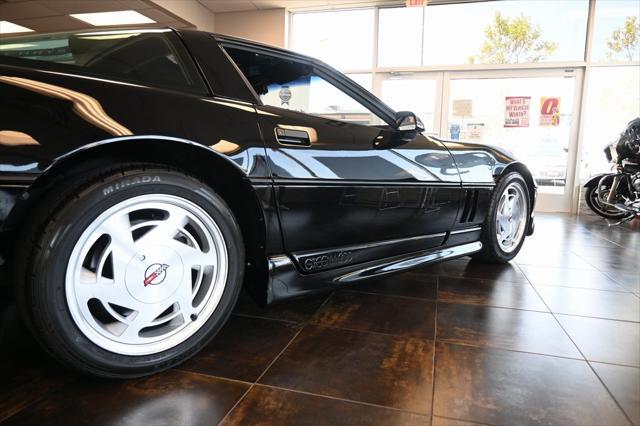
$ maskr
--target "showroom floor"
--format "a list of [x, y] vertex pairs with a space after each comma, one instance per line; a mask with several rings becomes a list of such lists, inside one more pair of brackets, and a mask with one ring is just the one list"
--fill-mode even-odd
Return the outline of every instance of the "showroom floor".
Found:
[[222, 420], [226, 424], [365, 425], [451, 425], [489, 424], [620, 425], [640, 422], [640, 231], [627, 226], [608, 229], [599, 218], [538, 214], [536, 234], [526, 242], [524, 249], [513, 264], [499, 267], [470, 263], [467, 258], [379, 280], [326, 295], [260, 310], [244, 299], [218, 338], [207, 349], [181, 368], [143, 380], [120, 382], [81, 378], [54, 363], [19, 329], [6, 327], [14, 316], [13, 307], [0, 308], [0, 317], [5, 316], [0, 333], [1, 349], [0, 424], [183, 425], [214, 424]]

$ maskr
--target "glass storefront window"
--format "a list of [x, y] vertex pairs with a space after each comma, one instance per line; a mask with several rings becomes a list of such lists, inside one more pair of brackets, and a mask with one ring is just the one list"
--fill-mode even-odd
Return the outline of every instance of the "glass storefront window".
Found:
[[392, 108], [397, 111], [412, 111], [420, 118], [424, 125], [426, 133], [435, 133], [436, 86], [436, 80], [400, 76], [394, 76], [382, 81], [382, 86], [381, 99]]
[[373, 92], [373, 81], [371, 73], [358, 73], [356, 74], [346, 74], [347, 76], [369, 92]]
[[610, 0], [604, 1], [600, 0], [596, 2], [592, 46], [592, 61], [640, 61], [640, 3], [635, 0]]
[[607, 161], [603, 152], [605, 145], [614, 141], [626, 127], [628, 122], [640, 115], [640, 66], [618, 66], [616, 67], [592, 67], [589, 79], [586, 96], [586, 110], [583, 118], [584, 124], [582, 153], [580, 177], [583, 181], [596, 174], [609, 171], [611, 167]]
[[359, 9], [355, 10], [320, 12], [296, 13], [292, 15], [292, 50], [318, 58], [340, 70], [348, 70], [369, 69], [373, 67], [374, 9]]
[[423, 9], [416, 7], [410, 7], [408, 8], [383, 8], [379, 10], [378, 58], [378, 66], [385, 67], [416, 66], [421, 64], [422, 46]]
[[513, 153], [517, 158], [525, 160], [539, 186], [539, 191], [543, 193], [564, 194], [567, 177], [567, 165], [573, 115], [573, 108], [575, 85], [575, 78], [554, 77], [455, 79], [451, 81], [450, 90], [448, 138], [479, 142], [500, 146]]
[[580, 61], [584, 59], [584, 51], [588, 10], [588, 0], [561, 0], [555, 1], [523, 0], [521, 1], [496, 1], [473, 3], [434, 5], [425, 8], [423, 65], [435, 65], [485, 63], [521, 63], [563, 61]]

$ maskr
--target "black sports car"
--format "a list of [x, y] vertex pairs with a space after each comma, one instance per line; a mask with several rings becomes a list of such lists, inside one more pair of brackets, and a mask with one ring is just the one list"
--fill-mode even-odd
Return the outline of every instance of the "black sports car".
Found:
[[34, 334], [48, 351], [74, 368], [104, 377], [135, 377], [166, 369], [192, 356], [216, 334], [231, 313], [242, 285], [261, 304], [351, 284], [367, 278], [467, 255], [491, 262], [509, 262], [519, 251], [526, 235], [532, 234], [536, 187], [528, 168], [500, 149], [424, 136], [422, 122], [411, 112], [396, 112], [347, 77], [319, 61], [281, 49], [229, 37], [194, 31], [128, 29], [1, 38], [0, 43], [0, 225], [2, 252], [17, 299]]

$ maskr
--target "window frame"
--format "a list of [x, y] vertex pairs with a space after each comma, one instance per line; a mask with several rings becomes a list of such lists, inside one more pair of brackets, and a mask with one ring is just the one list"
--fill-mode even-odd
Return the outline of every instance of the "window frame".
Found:
[[[313, 73], [362, 105], [392, 128], [395, 124], [395, 111], [371, 93], [352, 80], [341, 72], [318, 60], [307, 56], [264, 45], [251, 43], [235, 39], [217, 36], [216, 39], [240, 74], [247, 86], [255, 96], [256, 105], [264, 106], [264, 104], [247, 79], [244, 74], [226, 51], [227, 47], [287, 60], [309, 66]], [[305, 114], [315, 116], [317, 115], [304, 112]]]
[[[598, 61], [592, 58], [592, 52], [595, 18], [598, 13], [596, 5], [607, 0], [589, 0], [586, 28], [583, 35], [585, 37], [584, 54], [579, 60], [563, 62], [542, 62], [511, 64], [479, 64], [379, 67], [378, 62], [379, 10], [388, 7], [397, 7], [397, 5], [377, 5], [374, 17], [374, 45], [371, 54], [373, 58], [373, 67], [365, 69], [346, 69], [340, 70], [346, 74], [366, 73], [371, 75], [373, 83], [372, 94], [381, 95], [381, 82], [386, 74], [401, 74], [438, 73], [442, 74], [441, 99], [448, 101], [448, 87], [450, 76], [461, 71], [478, 72], [516, 73], [534, 70], [552, 70], [564, 69], [570, 72], [581, 72], [583, 76], [577, 91], [580, 101], [576, 111], [578, 121], [573, 172], [569, 171], [574, 179], [574, 186], [572, 190], [571, 213], [579, 211], [580, 191], [581, 186], [577, 183], [583, 183], [583, 178], [580, 174], [581, 164], [586, 128], [586, 104], [590, 89], [589, 79], [591, 70], [603, 67], [640, 67], [640, 61]], [[293, 46], [292, 40], [296, 37], [293, 32], [292, 18], [293, 14], [298, 13], [313, 12], [314, 8], [295, 8], [289, 11], [289, 18], [287, 48]], [[435, 131], [442, 132], [447, 110], [443, 100], [438, 107], [440, 114], [440, 127], [436, 123]], [[439, 5], [449, 3], [459, 3], [459, 0], [442, 0], [433, 3]], [[483, 0], [467, 0], [474, 2]], [[367, 8], [365, 7], [351, 7], [355, 8]]]
[[[378, 66], [378, 46], [380, 10], [400, 7], [396, 5], [388, 5], [353, 7], [341, 9], [342, 10], [367, 9], [374, 8], [374, 45], [371, 54], [373, 58], [373, 66], [369, 68], [353, 69], [347, 68], [340, 71], [346, 74], [365, 73], [371, 73], [375, 79], [375, 74], [382, 73], [404, 72], [408, 73], [419, 72], [436, 72], [478, 70], [501, 70], [547, 68], [570, 68], [591, 66], [640, 65], [640, 61], [628, 62], [596, 62], [591, 60], [590, 55], [591, 41], [593, 33], [594, 12], [596, 3], [607, 0], [589, 0], [587, 21], [584, 33], [585, 40], [583, 57], [578, 60], [540, 62], [509, 64], [448, 64], [401, 66]], [[288, 29], [287, 48], [292, 48], [294, 36], [292, 23], [294, 14], [301, 13], [312, 13], [323, 9], [304, 8], [298, 10], [294, 9], [289, 11], [288, 22]], [[425, 7], [436, 7], [448, 4], [460, 3], [455, 0], [444, 0]], [[485, 0], [468, 0], [472, 2], [480, 2]], [[421, 54], [424, 55], [424, 47]]]

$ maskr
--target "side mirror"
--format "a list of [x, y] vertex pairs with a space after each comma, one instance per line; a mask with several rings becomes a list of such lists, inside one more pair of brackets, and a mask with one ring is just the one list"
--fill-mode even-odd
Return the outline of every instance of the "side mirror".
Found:
[[420, 133], [424, 131], [424, 126], [420, 119], [412, 112], [408, 111], [400, 111], [396, 113], [396, 130], [400, 132], [415, 132]]
[[424, 131], [423, 123], [419, 120], [414, 113], [407, 111], [401, 111], [396, 113], [395, 120], [395, 126], [391, 129], [383, 129], [374, 141], [373, 145], [375, 149], [391, 149], [414, 141], [418, 134]]

